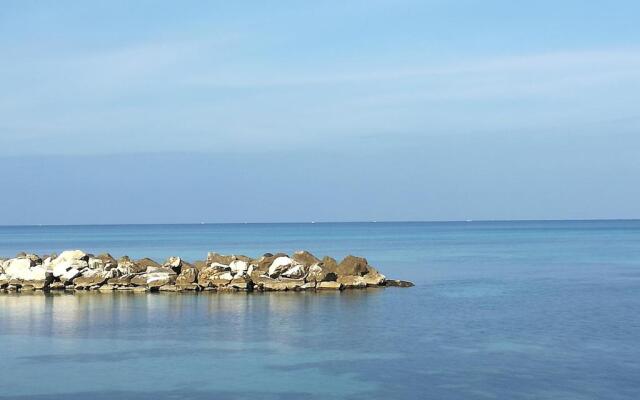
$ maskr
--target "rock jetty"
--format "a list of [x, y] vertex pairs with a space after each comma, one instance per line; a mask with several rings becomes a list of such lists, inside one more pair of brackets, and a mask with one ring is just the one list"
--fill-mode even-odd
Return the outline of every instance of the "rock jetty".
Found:
[[0, 260], [0, 292], [46, 290], [92, 290], [101, 292], [120, 291], [146, 292], [151, 291], [181, 292], [186, 291], [291, 291], [360, 289], [389, 286], [405, 287], [414, 286], [411, 282], [388, 279], [375, 268], [371, 266], [365, 258], [349, 255], [339, 262], [330, 257], [318, 258], [307, 251], [299, 251], [290, 256], [283, 253], [268, 253], [256, 259], [241, 255], [226, 255], [210, 252], [206, 260], [190, 263], [179, 257], [170, 257], [161, 264], [149, 258], [134, 260], [126, 256], [116, 259], [109, 254], [92, 255], [79, 250], [68, 250], [58, 254], [40, 256], [33, 254], [22, 253], [13, 258]]

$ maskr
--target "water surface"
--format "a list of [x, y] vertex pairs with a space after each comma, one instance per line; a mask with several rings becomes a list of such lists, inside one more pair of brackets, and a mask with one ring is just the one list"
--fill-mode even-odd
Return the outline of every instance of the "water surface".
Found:
[[410, 289], [382, 289], [336, 293], [172, 294], [93, 293], [67, 294], [0, 294], [1, 399], [111, 399], [116, 397], [134, 399], [390, 399], [636, 399], [640, 389], [640, 221], [571, 221], [567, 222], [512, 222], [202, 225], [42, 227], [0, 227], [0, 255], [9, 256], [24, 250], [45, 253], [70, 248], [138, 257], [180, 255], [191, 260], [206, 258], [206, 251], [254, 255], [266, 252], [307, 249], [318, 255], [342, 256], [348, 253], [362, 254], [389, 276], [416, 281], [417, 286]]

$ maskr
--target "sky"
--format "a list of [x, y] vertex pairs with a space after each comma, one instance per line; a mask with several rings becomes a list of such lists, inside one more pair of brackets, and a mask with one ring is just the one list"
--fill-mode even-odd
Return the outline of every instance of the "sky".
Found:
[[445, 220], [640, 218], [640, 3], [636, 1], [446, 1], [442, 0], [294, 1], [1, 1], [0, 14], [0, 225], [37, 224]]

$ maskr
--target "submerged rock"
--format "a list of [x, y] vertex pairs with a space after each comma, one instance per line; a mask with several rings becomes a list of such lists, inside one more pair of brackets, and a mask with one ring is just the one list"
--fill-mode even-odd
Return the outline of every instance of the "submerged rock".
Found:
[[410, 282], [411, 281], [397, 280], [386, 280], [386, 286], [393, 287], [400, 287], [405, 288], [414, 286], [414, 283]]

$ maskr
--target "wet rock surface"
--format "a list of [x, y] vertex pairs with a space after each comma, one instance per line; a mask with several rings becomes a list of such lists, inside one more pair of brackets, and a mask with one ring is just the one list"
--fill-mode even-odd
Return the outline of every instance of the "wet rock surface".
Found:
[[208, 254], [206, 260], [190, 263], [177, 256], [170, 257], [162, 263], [148, 258], [133, 260], [125, 255], [117, 259], [109, 254], [92, 255], [79, 250], [66, 250], [57, 255], [48, 255], [41, 257], [35, 254], [21, 253], [12, 258], [0, 258], [0, 292], [45, 290], [90, 290], [100, 293], [111, 293], [118, 290], [137, 293], [156, 292], [228, 291], [233, 292], [274, 291], [302, 291], [364, 289], [368, 287], [412, 287], [411, 281], [390, 280], [368, 263], [366, 258], [349, 255], [339, 262], [328, 256], [321, 259], [306, 251], [297, 251], [290, 256], [284, 253], [268, 253], [255, 259], [244, 255], [224, 255], [214, 252]]

